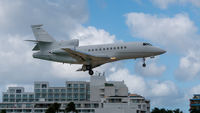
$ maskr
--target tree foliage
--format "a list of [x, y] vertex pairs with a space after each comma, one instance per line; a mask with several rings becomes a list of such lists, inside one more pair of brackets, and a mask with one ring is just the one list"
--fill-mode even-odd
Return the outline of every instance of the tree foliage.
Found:
[[184, 113], [178, 109], [172, 110], [168, 110], [167, 108], [167, 110], [163, 108], [159, 109], [160, 108], [155, 107], [152, 111], [151, 113]]
[[67, 113], [72, 111], [73, 112], [79, 113], [78, 112], [76, 109], [74, 102], [70, 102], [66, 107], [65, 110]]
[[1, 112], [0, 113], [6, 113], [6, 110], [1, 110]]
[[194, 109], [190, 109], [190, 113], [200, 113], [200, 110]]
[[51, 105], [50, 105], [48, 109], [47, 109], [45, 113], [58, 113], [60, 109], [61, 104], [55, 103]]

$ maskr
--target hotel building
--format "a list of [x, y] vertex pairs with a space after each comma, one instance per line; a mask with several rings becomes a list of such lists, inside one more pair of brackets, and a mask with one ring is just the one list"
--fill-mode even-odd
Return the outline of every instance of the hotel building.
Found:
[[139, 95], [135, 94], [129, 94], [127, 86], [124, 83], [124, 81], [106, 81], [105, 76], [99, 74], [90, 77], [90, 82], [82, 81], [66, 81], [65, 86], [61, 87], [52, 87], [48, 82], [44, 81], [40, 81], [34, 82], [34, 92], [26, 92], [23, 87], [9, 87], [7, 91], [3, 92], [2, 101], [0, 104], [0, 111], [5, 109], [7, 113], [25, 113], [29, 112], [34, 113], [44, 113], [47, 108], [52, 104], [56, 102], [61, 104], [60, 111], [62, 113], [66, 107], [69, 102], [74, 102], [79, 113], [150, 113], [150, 101]]

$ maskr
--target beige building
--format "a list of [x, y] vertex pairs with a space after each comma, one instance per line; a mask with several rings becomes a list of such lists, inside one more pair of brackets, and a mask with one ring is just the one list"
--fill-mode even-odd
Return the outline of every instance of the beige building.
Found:
[[34, 82], [34, 92], [25, 92], [25, 89], [22, 87], [9, 87], [7, 91], [3, 92], [2, 101], [4, 101], [0, 103], [0, 111], [5, 110], [9, 113], [23, 113], [30, 112], [34, 113], [36, 112], [40, 113], [44, 113], [47, 108], [52, 104], [56, 102], [61, 104], [61, 112], [63, 112], [66, 106], [70, 102], [74, 102], [79, 113], [150, 113], [150, 101], [139, 95], [132, 95], [128, 94], [128, 89], [123, 81], [106, 81], [105, 76], [100, 74], [89, 77], [91, 78], [89, 82], [83, 81], [67, 81], [63, 87], [52, 87], [48, 82], [44, 81], [40, 81]]

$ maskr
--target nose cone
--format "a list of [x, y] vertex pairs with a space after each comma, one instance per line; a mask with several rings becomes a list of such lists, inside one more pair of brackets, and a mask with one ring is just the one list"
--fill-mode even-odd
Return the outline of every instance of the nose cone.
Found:
[[162, 54], [166, 53], [166, 51], [162, 49], [158, 48], [157, 47], [156, 53], [158, 54]]

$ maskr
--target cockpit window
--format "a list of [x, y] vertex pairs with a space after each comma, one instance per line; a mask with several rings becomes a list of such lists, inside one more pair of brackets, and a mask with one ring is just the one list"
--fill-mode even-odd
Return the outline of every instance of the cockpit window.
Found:
[[152, 44], [148, 43], [143, 43], [143, 46], [152, 46]]

